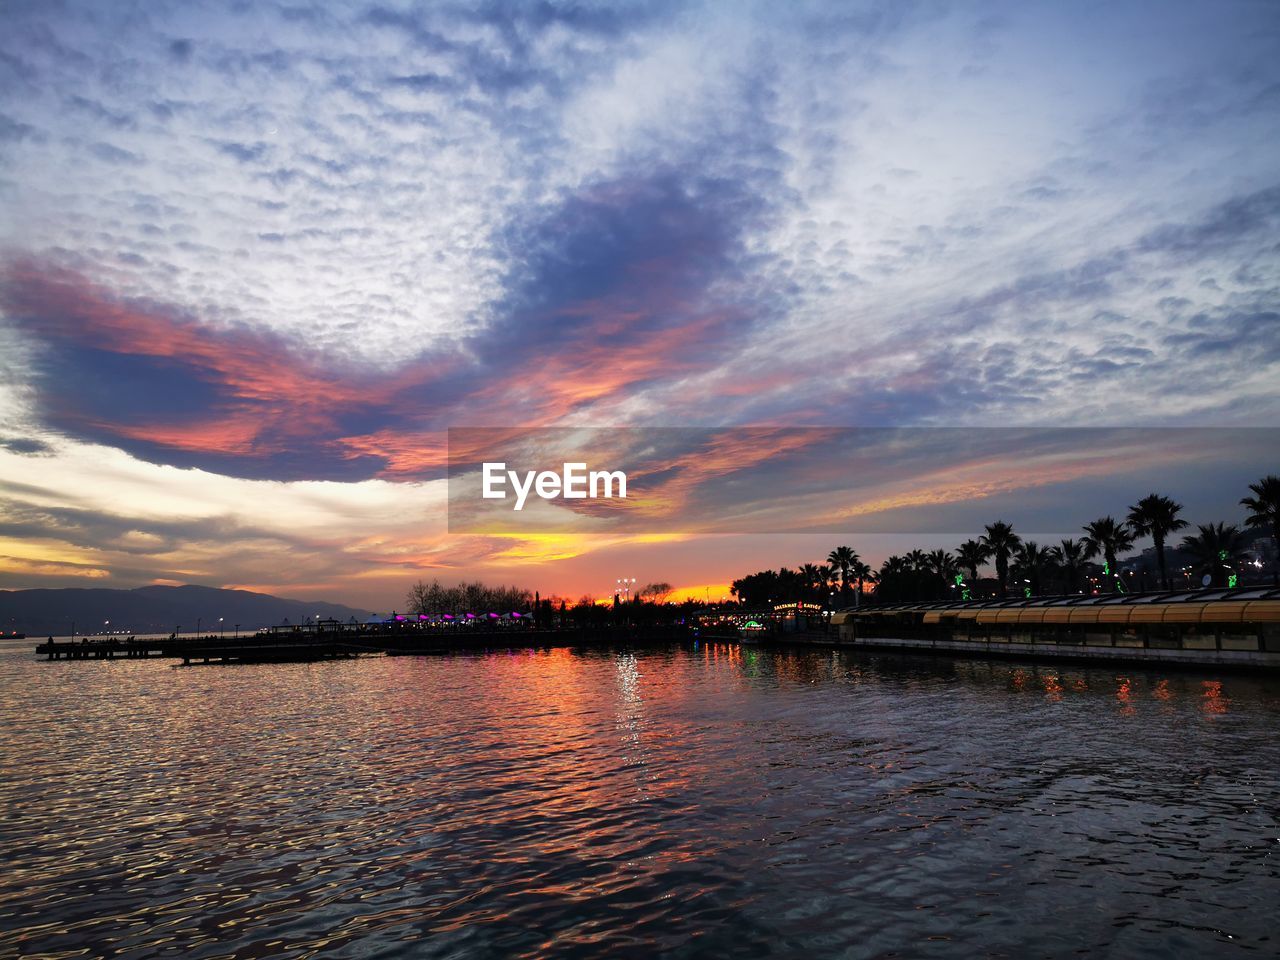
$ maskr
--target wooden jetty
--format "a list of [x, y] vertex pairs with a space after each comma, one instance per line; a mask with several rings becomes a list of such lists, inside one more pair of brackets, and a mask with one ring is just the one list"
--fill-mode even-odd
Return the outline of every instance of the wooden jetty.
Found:
[[172, 641], [152, 639], [118, 638], [111, 638], [56, 641], [51, 638], [36, 647], [36, 654], [45, 656], [49, 660], [111, 660], [119, 658], [131, 659], [173, 655], [171, 651]]
[[179, 658], [184, 665], [213, 664], [307, 662], [373, 656], [414, 656], [558, 646], [581, 646], [683, 639], [689, 633], [684, 626], [640, 628], [620, 627], [588, 630], [576, 628], [538, 629], [531, 625], [504, 629], [467, 628], [429, 629], [414, 625], [343, 625], [337, 629], [327, 629], [278, 627], [235, 638], [209, 636], [180, 638], [49, 640], [36, 646], [36, 653], [48, 660], [109, 660], [144, 657]]

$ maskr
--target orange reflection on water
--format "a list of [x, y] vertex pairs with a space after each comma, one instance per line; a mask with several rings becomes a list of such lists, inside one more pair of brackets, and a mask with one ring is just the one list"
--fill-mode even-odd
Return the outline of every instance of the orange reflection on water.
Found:
[[1046, 693], [1046, 698], [1052, 702], [1061, 701], [1064, 689], [1059, 677], [1055, 675], [1047, 675], [1043, 678], [1043, 682]]
[[1203, 711], [1212, 714], [1224, 714], [1228, 712], [1230, 700], [1223, 692], [1221, 681], [1213, 680], [1207, 680], [1202, 682], [1203, 692]]
[[1168, 683], [1168, 679], [1160, 679], [1157, 683], [1153, 691], [1153, 696], [1163, 701], [1167, 701], [1171, 699], [1172, 695]]
[[1117, 677], [1118, 685], [1116, 697], [1122, 706], [1121, 714], [1125, 716], [1131, 716], [1136, 714], [1131, 678], [1125, 677]]

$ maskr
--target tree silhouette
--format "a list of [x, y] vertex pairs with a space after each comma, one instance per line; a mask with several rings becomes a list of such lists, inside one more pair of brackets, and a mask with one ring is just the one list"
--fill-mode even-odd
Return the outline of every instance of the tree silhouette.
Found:
[[851, 566], [850, 575], [855, 581], [857, 585], [857, 592], [855, 596], [855, 604], [860, 604], [865, 582], [874, 582], [875, 575], [869, 564], [857, 558]]
[[928, 569], [935, 582], [938, 596], [944, 599], [947, 595], [947, 591], [959, 569], [956, 559], [946, 549], [936, 549], [928, 554]]
[[1166, 569], [1165, 541], [1168, 534], [1185, 528], [1188, 524], [1178, 516], [1183, 506], [1167, 497], [1151, 493], [1129, 508], [1128, 525], [1136, 536], [1152, 536], [1156, 553], [1160, 583], [1165, 590], [1170, 587]]
[[1086, 562], [1086, 548], [1082, 542], [1072, 539], [1063, 539], [1057, 547], [1052, 548], [1054, 562], [1059, 566], [1065, 577], [1067, 593], [1075, 592]]
[[1211, 577], [1210, 586], [1225, 586], [1234, 565], [1245, 558], [1247, 553], [1244, 535], [1237, 526], [1221, 523], [1198, 526], [1198, 532], [1184, 538], [1180, 547], [1194, 558], [1196, 570], [1202, 575], [1207, 574]]
[[985, 564], [990, 558], [991, 554], [989, 549], [977, 540], [970, 539], [961, 544], [956, 553], [958, 565], [969, 574], [970, 584], [975, 584], [978, 579], [978, 568]]
[[1135, 538], [1126, 525], [1107, 515], [1088, 524], [1083, 529], [1086, 535], [1082, 541], [1085, 547], [1085, 557], [1090, 559], [1101, 554], [1105, 560], [1104, 575], [1112, 579], [1111, 588], [1113, 592], [1118, 581], [1117, 554], [1131, 550]]
[[827, 562], [833, 569], [837, 571], [841, 579], [842, 600], [847, 599], [852, 569], [855, 563], [859, 562], [859, 555], [850, 546], [839, 546], [832, 550], [828, 556]]
[[1240, 503], [1248, 509], [1249, 515], [1246, 521], [1246, 526], [1268, 532], [1273, 539], [1275, 550], [1275, 569], [1272, 577], [1280, 580], [1280, 476], [1268, 475], [1256, 483], [1249, 484], [1254, 496], [1242, 498]]
[[1029, 596], [1036, 596], [1040, 594], [1043, 575], [1051, 569], [1054, 564], [1054, 551], [1050, 548], [1042, 547], [1034, 541], [1025, 541], [1016, 548], [1014, 555], [1015, 568], [1023, 578], [1029, 581]]
[[1007, 589], [1010, 554], [1022, 542], [1010, 525], [1001, 520], [986, 526], [984, 535], [980, 538], [980, 542], [990, 555], [994, 557], [997, 575], [999, 596], [1004, 599], [1007, 595]]

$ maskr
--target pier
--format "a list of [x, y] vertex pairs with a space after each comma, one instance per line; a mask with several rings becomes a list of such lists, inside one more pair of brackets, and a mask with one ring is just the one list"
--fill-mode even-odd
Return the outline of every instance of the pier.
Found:
[[36, 646], [36, 653], [50, 660], [112, 660], [120, 658], [130, 659], [173, 655], [170, 651], [172, 643], [161, 639], [124, 639], [112, 637], [100, 639], [83, 638], [78, 640], [72, 639], [59, 641], [50, 639]]
[[683, 626], [640, 628], [621, 626], [602, 629], [567, 628], [539, 629], [531, 625], [505, 629], [467, 628], [431, 628], [412, 623], [385, 625], [330, 624], [322, 621], [320, 627], [276, 627], [233, 639], [216, 636], [127, 639], [113, 638], [69, 640], [48, 640], [36, 646], [35, 653], [49, 661], [97, 661], [155, 657], [181, 660], [184, 666], [210, 664], [307, 662], [374, 656], [418, 656], [517, 648], [557, 646], [576, 647], [635, 642], [655, 642], [685, 639], [690, 632]]
[[277, 626], [232, 639], [216, 636], [45, 641], [34, 649], [47, 660], [94, 661], [159, 657], [179, 659], [184, 665], [338, 660], [370, 656], [418, 656], [538, 647], [584, 647], [700, 639], [772, 644], [811, 644], [952, 656], [973, 656], [1280, 670], [1280, 589], [1253, 586], [1245, 589], [1071, 596], [961, 602], [930, 602], [877, 605], [836, 612], [828, 618], [808, 617], [804, 622], [747, 620], [758, 629], [740, 629], [731, 621], [757, 615], [706, 613], [700, 622], [639, 627], [623, 623], [590, 627], [537, 625], [532, 619], [514, 623], [423, 622], [407, 619], [371, 624], [324, 622], [299, 626]]

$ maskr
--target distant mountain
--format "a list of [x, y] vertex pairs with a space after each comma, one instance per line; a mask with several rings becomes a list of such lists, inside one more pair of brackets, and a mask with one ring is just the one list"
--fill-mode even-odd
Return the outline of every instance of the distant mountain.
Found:
[[188, 585], [184, 586], [148, 586], [130, 590], [81, 588], [0, 591], [0, 633], [24, 632], [31, 636], [68, 635], [74, 623], [77, 634], [101, 633], [107, 620], [111, 630], [123, 629], [131, 633], [169, 633], [179, 625], [184, 633], [195, 633], [198, 619], [203, 633], [217, 632], [220, 626], [231, 632], [238, 623], [241, 632], [279, 623], [286, 619], [295, 624], [318, 616], [346, 621], [354, 616], [359, 622], [369, 618], [370, 612], [337, 604], [287, 599], [253, 592]]

